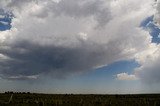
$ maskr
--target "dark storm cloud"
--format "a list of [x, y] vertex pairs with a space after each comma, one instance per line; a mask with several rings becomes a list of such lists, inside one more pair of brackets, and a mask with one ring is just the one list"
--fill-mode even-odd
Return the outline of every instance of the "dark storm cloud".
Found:
[[[79, 46], [75, 48], [60, 47], [52, 46], [40, 46], [29, 42], [23, 41], [21, 42], [14, 44], [16, 45], [11, 45], [10, 47], [5, 49], [1, 49], [0, 52], [6, 56], [10, 57], [11, 58], [6, 60], [2, 62], [1, 62], [0, 66], [1, 70], [0, 69], [1, 74], [2, 74], [7, 77], [14, 76], [18, 76], [20, 75], [25, 76], [29, 76], [43, 74], [47, 74], [52, 73], [53, 77], [64, 77], [68, 74], [71, 74], [81, 72], [88, 71], [97, 67], [103, 64], [109, 63], [112, 61], [112, 57], [116, 54], [113, 54], [111, 50], [110, 51], [105, 49], [105, 45], [90, 44], [82, 44]], [[107, 58], [106, 56], [105, 54], [107, 54]]]

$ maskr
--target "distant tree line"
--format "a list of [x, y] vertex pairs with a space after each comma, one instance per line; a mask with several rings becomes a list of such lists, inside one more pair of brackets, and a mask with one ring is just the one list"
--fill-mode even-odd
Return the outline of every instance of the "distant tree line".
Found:
[[16, 92], [10, 91], [6, 91], [5, 94], [32, 94], [29, 92]]

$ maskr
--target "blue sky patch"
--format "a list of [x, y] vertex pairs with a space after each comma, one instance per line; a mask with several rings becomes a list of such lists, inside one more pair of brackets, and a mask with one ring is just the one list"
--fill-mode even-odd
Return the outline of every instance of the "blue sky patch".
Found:
[[8, 13], [4, 11], [1, 9], [0, 12], [0, 31], [2, 31], [9, 30], [11, 27], [11, 23], [13, 15], [10, 13]]
[[141, 24], [140, 26], [144, 28], [144, 29], [149, 31], [150, 35], [153, 37], [152, 40], [153, 43], [160, 43], [160, 28], [158, 28], [154, 23], [154, 19], [153, 21], [154, 16], [153, 16], [146, 18]]
[[97, 69], [94, 71], [92, 71], [86, 75], [88, 77], [86, 78], [91, 77], [94, 79], [94, 78], [96, 79], [100, 78], [104, 78], [110, 80], [114, 80], [115, 78], [114, 76], [120, 73], [126, 72], [127, 73], [132, 74], [132, 73], [134, 69], [135, 68], [140, 66], [135, 60], [131, 60], [127, 61], [128, 60], [124, 61], [126, 60], [122, 61], [119, 61], [111, 64], [107, 66], [105, 66], [101, 68]]

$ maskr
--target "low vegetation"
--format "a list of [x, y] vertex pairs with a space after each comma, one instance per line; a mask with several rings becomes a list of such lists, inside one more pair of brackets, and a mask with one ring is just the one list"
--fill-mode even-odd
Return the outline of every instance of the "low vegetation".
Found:
[[71, 94], [38, 94], [27, 92], [28, 93], [22, 92], [14, 92], [16, 93], [10, 92], [0, 93], [0, 106], [160, 106], [160, 94], [148, 94], [130, 95], [96, 95], [92, 94], [86, 95], [79, 94], [75, 95]]

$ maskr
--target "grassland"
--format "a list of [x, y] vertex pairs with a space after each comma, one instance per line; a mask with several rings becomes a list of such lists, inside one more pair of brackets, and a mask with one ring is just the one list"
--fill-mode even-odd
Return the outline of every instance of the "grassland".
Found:
[[152, 94], [126, 95], [96, 95], [92, 94], [88, 95], [83, 95], [79, 94], [75, 95], [71, 94], [44, 94], [26, 93], [1, 93], [0, 96], [0, 106], [160, 106], [160, 94]]

